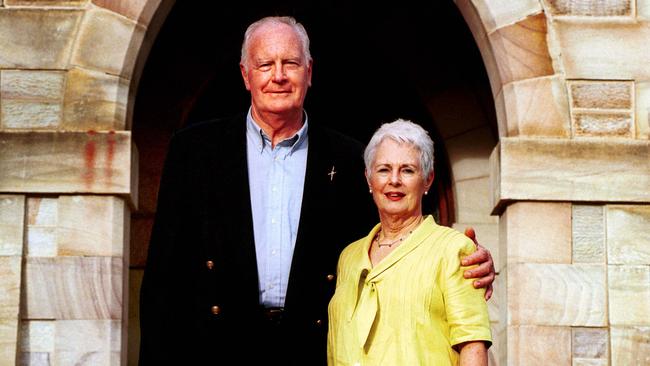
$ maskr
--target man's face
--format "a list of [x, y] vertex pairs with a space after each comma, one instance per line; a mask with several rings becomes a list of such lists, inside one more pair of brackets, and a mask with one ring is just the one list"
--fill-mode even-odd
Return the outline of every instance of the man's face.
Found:
[[302, 113], [303, 104], [308, 88], [311, 84], [312, 63], [305, 60], [299, 37], [290, 26], [282, 24], [271, 24], [260, 27], [253, 35], [249, 45], [247, 65], [240, 65], [242, 74], [246, 87], [251, 93], [253, 113], [257, 115], [266, 114], [289, 114], [297, 112]]

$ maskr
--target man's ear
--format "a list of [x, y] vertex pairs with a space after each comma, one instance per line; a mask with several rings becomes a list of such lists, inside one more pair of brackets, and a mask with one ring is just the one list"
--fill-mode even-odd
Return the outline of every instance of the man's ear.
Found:
[[244, 65], [240, 63], [240, 68], [241, 74], [246, 88], [249, 92], [251, 90], [250, 87], [248, 76], [248, 73], [245, 66]]

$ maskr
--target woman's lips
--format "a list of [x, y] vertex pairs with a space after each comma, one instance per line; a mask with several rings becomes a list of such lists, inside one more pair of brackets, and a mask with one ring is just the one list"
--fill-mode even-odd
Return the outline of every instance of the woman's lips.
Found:
[[404, 197], [405, 195], [404, 193], [398, 192], [389, 192], [385, 193], [385, 195], [389, 200], [393, 201], [397, 201]]

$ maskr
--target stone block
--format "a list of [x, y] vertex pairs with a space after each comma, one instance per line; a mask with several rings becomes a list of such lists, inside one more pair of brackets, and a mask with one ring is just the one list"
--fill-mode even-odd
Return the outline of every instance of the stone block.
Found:
[[555, 76], [530, 79], [511, 83], [504, 86], [503, 91], [505, 102], [505, 107], [507, 130], [507, 136], [539, 136], [570, 137], [570, 120], [568, 111], [567, 94], [561, 78]]
[[491, 152], [496, 144], [496, 142], [489, 127], [486, 126], [481, 128], [472, 130], [468, 132], [460, 134], [445, 140], [445, 145], [452, 171], [455, 180], [463, 180], [484, 177], [489, 175], [489, 170], [488, 161]]
[[25, 200], [24, 196], [18, 195], [0, 195], [0, 256], [21, 256], [23, 253], [23, 247]]
[[605, 264], [605, 237], [604, 210], [602, 205], [583, 205], [575, 204], [572, 208], [572, 234], [573, 246], [572, 255], [574, 263], [594, 263]]
[[[567, 79], [650, 80], [650, 70], [647, 66], [650, 61], [650, 55], [647, 51], [647, 41], [650, 37], [650, 22], [595, 22], [586, 20], [581, 22], [571, 19], [555, 19], [554, 24], [555, 33], [562, 51], [561, 57]], [[585, 2], [592, 5], [598, 2]]]
[[90, 0], [4, 0], [6, 7], [18, 6], [25, 7], [29, 6], [40, 7], [81, 7], [86, 5]]
[[571, 366], [571, 327], [522, 326], [508, 326], [508, 345], [507, 349], [508, 359], [508, 365], [540, 365]]
[[618, 205], [607, 206], [607, 238], [608, 264], [641, 265], [650, 265], [650, 206]]
[[130, 19], [138, 21], [146, 24], [151, 16], [151, 12], [150, 8], [156, 8], [160, 6], [161, 0], [153, 0], [155, 1], [147, 0], [91, 0], [95, 5], [122, 15]]
[[40, 71], [6, 70], [0, 72], [0, 89], [2, 98], [1, 109], [1, 128], [10, 129], [18, 128], [29, 129], [56, 128], [61, 123], [63, 85], [65, 80], [65, 73], [57, 71]]
[[537, 0], [523, 0], [519, 1], [499, 0], [472, 0], [473, 5], [476, 7], [487, 32], [490, 33], [497, 29], [520, 21], [531, 15], [542, 12], [541, 3]]
[[4, 319], [0, 318], [0, 365], [15, 365], [17, 360], [18, 336], [18, 319]]
[[633, 15], [634, 9], [634, 5], [633, 0], [618, 0], [596, 1], [570, 0], [546, 0], [551, 14], [555, 16], [561, 16], [565, 15], [572, 16], [599, 17], [624, 16], [629, 16]]
[[637, 17], [641, 20], [646, 20], [644, 21], [650, 20], [650, 1], [646, 0], [636, 0], [636, 9]]
[[636, 85], [635, 112], [636, 130], [636, 138], [645, 140], [650, 139], [650, 82], [638, 82]]
[[90, 130], [124, 130], [126, 121], [126, 107], [128, 99], [129, 81], [120, 77], [100, 72], [95, 72], [76, 68], [69, 71], [63, 107], [63, 127], [67, 130], [85, 131]]
[[56, 320], [28, 320], [26, 321], [22, 321], [20, 325], [20, 352], [31, 353], [51, 353], [55, 351]]
[[650, 364], [650, 327], [624, 327], [612, 326], [610, 331], [611, 333], [611, 366], [646, 365]]
[[601, 109], [628, 110], [633, 109], [634, 83], [627, 81], [589, 81], [581, 80], [579, 81], [568, 81], [570, 99], [572, 108], [595, 109]]
[[78, 365], [82, 366], [101, 365], [119, 365], [121, 356], [121, 324], [119, 320], [67, 320], [65, 321], [57, 321], [55, 343], [56, 352], [53, 356], [55, 365]]
[[596, 360], [607, 361], [609, 357], [609, 330], [606, 328], [572, 328], [572, 354], [574, 359], [578, 358], [585, 360]]
[[21, 280], [22, 260], [22, 256], [0, 256], [0, 320], [7, 319], [18, 321], [21, 295]]
[[44, 258], [27, 257], [25, 268], [25, 295], [22, 313], [24, 319], [48, 319], [67, 320], [90, 319], [122, 319], [123, 292], [123, 267], [122, 258], [108, 257], [66, 257]]
[[628, 113], [601, 113], [573, 112], [573, 129], [574, 135], [579, 137], [588, 136], [616, 137], [633, 138], [635, 129], [634, 126], [634, 116], [632, 112]]
[[509, 325], [585, 326], [594, 327], [607, 326], [607, 317], [606, 274], [604, 265], [576, 264], [572, 265], [560, 264], [515, 264], [508, 266], [509, 278], [507, 289], [508, 293]]
[[110, 256], [121, 257], [129, 254], [124, 252], [125, 229], [124, 225], [125, 217], [129, 216], [123, 200], [117, 197], [105, 196], [60, 196], [59, 201], [59, 222], [57, 247], [59, 256]]
[[145, 28], [135, 22], [120, 15], [98, 8], [87, 10], [77, 38], [77, 46], [74, 50], [71, 60], [72, 65], [104, 72], [114, 75], [122, 75], [130, 80], [140, 46], [144, 37]]
[[609, 361], [606, 359], [592, 359], [578, 358], [574, 357], [573, 360], [572, 366], [609, 366]]
[[46, 257], [52, 257], [57, 255], [57, 235], [58, 213], [58, 198], [53, 198], [29, 197], [27, 200], [27, 224], [26, 237], [27, 255], [31, 256]]
[[507, 232], [508, 245], [507, 252], [507, 261], [508, 265], [515, 263], [547, 263], [568, 264], [572, 263], [572, 256], [571, 241], [572, 237], [571, 226], [571, 203], [522, 202], [518, 202], [508, 206], [506, 215], [501, 217], [505, 222], [505, 228]]
[[0, 192], [65, 193], [107, 193], [129, 195], [135, 206], [137, 202], [131, 179], [132, 142], [130, 132], [95, 133], [91, 131], [86, 133], [68, 132], [24, 132], [0, 133], [0, 169], [3, 173], [0, 177]]
[[509, 200], [530, 200], [569, 201], [577, 202], [584, 201], [591, 202], [596, 198], [600, 201], [650, 202], [650, 159], [650, 141], [583, 139], [578, 140], [556, 139], [544, 139], [502, 138], [491, 157], [491, 175], [492, 203], [496, 213], [500, 212]]
[[489, 185], [488, 177], [482, 177], [480, 178], [471, 179], [460, 181], [455, 181], [454, 187], [456, 210], [456, 217], [457, 221], [469, 224], [478, 223], [488, 223], [497, 224], [497, 217], [490, 216]]
[[504, 85], [514, 81], [553, 75], [554, 71], [547, 43], [547, 20], [543, 12], [529, 17], [514, 24], [499, 29], [489, 35], [502, 83]]
[[650, 317], [647, 315], [650, 308], [650, 266], [630, 266], [608, 265], [608, 272], [609, 300], [609, 320], [612, 325], [650, 326]]
[[83, 14], [82, 10], [46, 9], [32, 9], [20, 8], [18, 9], [5, 9], [0, 12], [0, 47], [3, 51], [0, 57], [0, 69], [66, 69], [72, 49], [76, 31]]
[[23, 366], [48, 366], [52, 365], [52, 358], [50, 353], [44, 352], [20, 352], [19, 354], [18, 365]]

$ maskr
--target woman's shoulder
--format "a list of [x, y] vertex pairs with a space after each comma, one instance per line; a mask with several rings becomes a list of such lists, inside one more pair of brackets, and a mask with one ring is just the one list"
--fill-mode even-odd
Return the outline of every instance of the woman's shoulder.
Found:
[[442, 243], [443, 251], [445, 255], [452, 255], [459, 254], [462, 256], [468, 255], [476, 251], [476, 246], [472, 240], [462, 233], [455, 229], [445, 226], [434, 224], [433, 233], [432, 237], [438, 239], [434, 242]]

